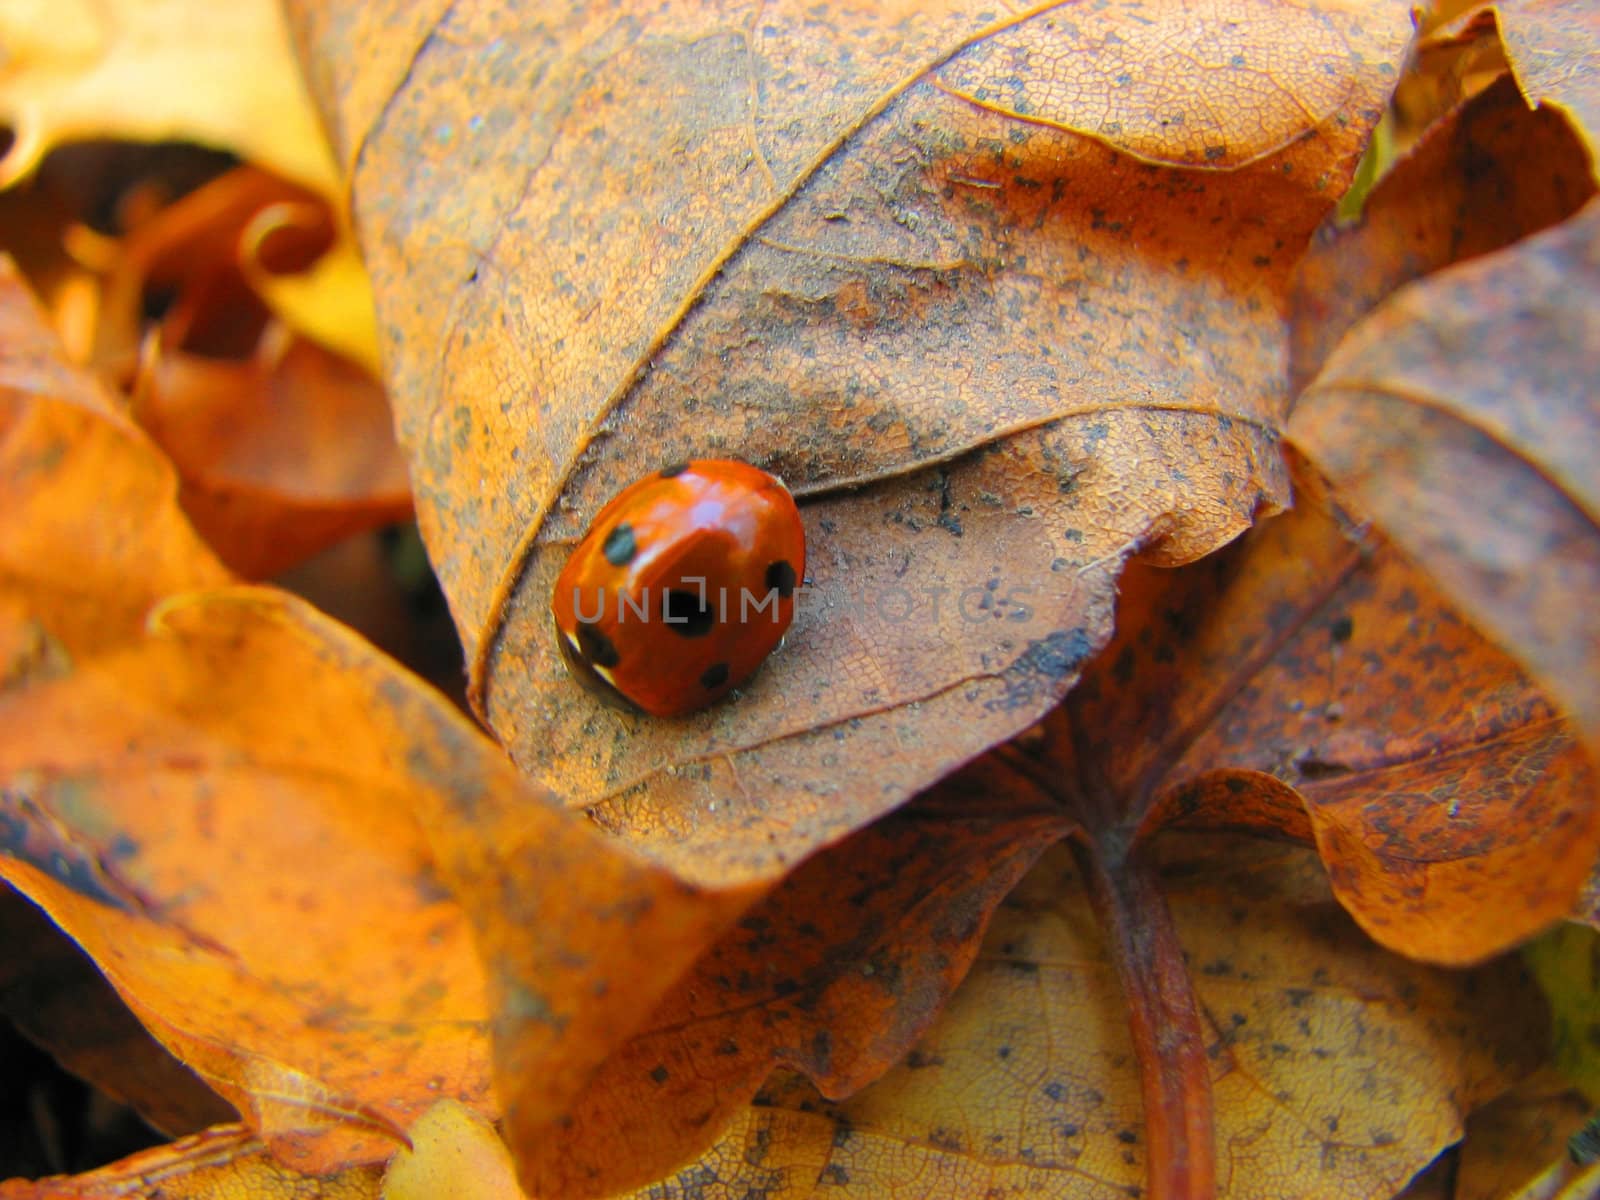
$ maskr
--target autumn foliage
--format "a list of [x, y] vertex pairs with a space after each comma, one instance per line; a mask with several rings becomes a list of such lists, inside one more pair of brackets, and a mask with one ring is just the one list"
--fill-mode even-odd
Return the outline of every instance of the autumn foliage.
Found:
[[[96, 1197], [1153, 1197], [1157, 1200], [1600, 1196], [1600, 1172], [1564, 1148], [1600, 1097], [1600, 682], [1600, 5], [1532, 0], [1416, 13], [1392, 0], [709, 6], [163, 1], [105, 5], [75, 22], [0, 1], [0, 439], [0, 961], [0, 1011], [64, 1065], [177, 1140], [74, 1174], [0, 1167], [2, 1200]], [[614, 711], [569, 679], [550, 628], [549, 589], [593, 515], [622, 486], [677, 459], [736, 457], [782, 475], [800, 501], [810, 569], [785, 646], [728, 702], [673, 720]], [[372, 532], [414, 518], [465, 659], [429, 650]], [[118, 158], [112, 144], [186, 142], [174, 161]]]

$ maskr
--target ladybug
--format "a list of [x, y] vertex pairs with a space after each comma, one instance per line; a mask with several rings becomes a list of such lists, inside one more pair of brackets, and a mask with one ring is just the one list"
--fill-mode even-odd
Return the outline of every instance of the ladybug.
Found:
[[780, 479], [745, 463], [705, 458], [673, 465], [627, 487], [603, 508], [559, 575], [552, 602], [557, 641], [573, 676], [607, 702], [663, 717], [688, 713], [716, 701], [750, 677], [781, 640], [794, 617], [796, 588], [805, 570], [805, 534], [794, 500]]

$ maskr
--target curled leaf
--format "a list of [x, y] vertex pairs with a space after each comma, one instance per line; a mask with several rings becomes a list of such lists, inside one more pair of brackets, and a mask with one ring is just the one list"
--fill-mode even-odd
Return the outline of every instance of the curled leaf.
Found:
[[[967, 3], [831, 13], [781, 4], [747, 24], [682, 5], [610, 17], [553, 4], [476, 15], [397, 5], [383, 31], [322, 5], [290, 8], [347, 160], [379, 303], [388, 375], [417, 484], [420, 522], [468, 646], [473, 701], [522, 767], [685, 876], [702, 882], [770, 879], [1036, 719], [1062, 696], [1108, 628], [1116, 573], [1136, 551], [1173, 564], [1207, 553], [1288, 498], [1275, 433], [1283, 411], [1281, 314], [1295, 258], [1353, 168], [1410, 25], [1405, 5], [1246, 5], [1224, 9], [1131, 2], [1006, 13]], [[619, 487], [680, 457], [740, 457], [780, 473], [803, 500], [815, 582], [786, 647], [734, 702], [682, 722], [619, 722], [568, 680], [549, 632], [548, 595], [568, 548]], [[378, 41], [370, 73], [347, 39], [360, 32]], [[839, 776], [844, 760], [873, 763], [870, 785]]]

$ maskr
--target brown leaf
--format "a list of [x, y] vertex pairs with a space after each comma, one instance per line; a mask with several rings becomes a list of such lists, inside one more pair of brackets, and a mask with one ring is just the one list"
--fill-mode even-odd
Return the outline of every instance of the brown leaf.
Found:
[[338, 668], [316, 619], [285, 598], [239, 590], [172, 599], [148, 636], [0, 694], [0, 794], [6, 826], [21, 833], [0, 862], [0, 873], [43, 907], [91, 955], [146, 1027], [235, 1106], [285, 1161], [311, 1172], [389, 1156], [399, 1131], [443, 1093], [483, 1106], [490, 1103], [485, 991], [467, 922], [439, 881], [409, 803], [405, 753], [426, 754], [413, 738], [386, 741], [374, 697], [360, 722], [346, 682], [308, 689], [305, 682]]
[[1179, 580], [1129, 579], [1131, 634], [1112, 647], [1110, 675], [1068, 704], [1095, 714], [1094, 729], [1146, 730], [1144, 748], [1118, 760], [1114, 779], [1165, 791], [1140, 832], [1147, 835], [1163, 823], [1239, 826], [1305, 835], [1283, 797], [1302, 801], [1338, 897], [1372, 936], [1406, 955], [1443, 963], [1475, 962], [1510, 946], [1567, 915], [1600, 850], [1600, 816], [1593, 770], [1559, 714], [1513, 661], [1475, 631], [1423, 574], [1371, 534], [1350, 542], [1309, 473], [1297, 509]]
[[1567, 110], [1592, 151], [1600, 131], [1600, 8], [1590, 0], [1568, 3], [1559, 0], [1495, 0], [1509, 60], [1529, 103], [1550, 101]]
[[1135, 564], [1122, 579], [1117, 635], [1038, 734], [996, 752], [1041, 799], [1053, 799], [1080, 828], [1073, 837], [1122, 982], [1145, 1086], [1145, 1136], [1154, 1195], [1204, 1195], [1227, 1163], [1215, 1131], [1207, 1039], [1195, 994], [1197, 959], [1179, 943], [1150, 862], [1153, 835], [1173, 825], [1241, 830], [1316, 841], [1339, 899], [1375, 938], [1409, 955], [1452, 964], [1480, 960], [1566, 915], [1596, 860], [1600, 829], [1592, 769], [1558, 716], [1511, 662], [1449, 608], [1421, 574], [1377, 541], [1351, 542], [1308, 476], [1299, 509], [1264, 523], [1231, 549], [1176, 573]]
[[412, 1131], [413, 1148], [396, 1154], [383, 1180], [383, 1200], [496, 1200], [524, 1200], [509, 1152], [491, 1124], [475, 1111], [447, 1100], [440, 1102], [419, 1121]]
[[[1194, 965], [1217, 1109], [1220, 1195], [1232, 1200], [1367, 1200], [1390, 1195], [1460, 1135], [1465, 1114], [1506, 1089], [1539, 1060], [1544, 1032], [1526, 979], [1507, 962], [1463, 972], [1432, 969], [1388, 955], [1362, 936], [1329, 897], [1321, 867], [1299, 848], [1233, 839], [1178, 836], [1163, 848], [1159, 879], [1171, 900], [1180, 940]], [[748, 1195], [965, 1196], [1012, 1193], [1077, 1200], [1120, 1200], [1141, 1190], [1145, 1163], [1156, 1153], [1139, 1121], [1140, 1096], [1113, 950], [1099, 934], [1086, 886], [1066, 852], [1054, 851], [1000, 908], [972, 973], [909, 1061], [842, 1104], [821, 1100], [802, 1080], [777, 1078], [701, 1161], [633, 1198], [687, 1192], [712, 1200], [735, 1200]]]
[[[347, 160], [379, 301], [390, 381], [418, 484], [420, 520], [472, 658], [474, 699], [521, 766], [692, 879], [766, 880], [1034, 720], [1062, 695], [1106, 630], [1120, 562], [1142, 545], [1170, 564], [1205, 554], [1287, 497], [1273, 432], [1283, 409], [1281, 311], [1295, 257], [1350, 173], [1408, 29], [1405, 5], [1244, 5], [1217, 12], [1131, 1], [1013, 15], [962, 3], [829, 12], [780, 3], [747, 25], [679, 5], [614, 18], [570, 5], [523, 6], [480, 18], [417, 5], [351, 18], [351, 6], [292, 3], [292, 18]], [[785, 649], [735, 702], [682, 722], [619, 722], [566, 679], [549, 630], [548, 592], [567, 550], [601, 503], [624, 483], [685, 454], [737, 456], [779, 471], [804, 499], [815, 585]], [[873, 764], [871, 783], [839, 778], [844, 761]]]
[[214, 358], [249, 358], [272, 314], [241, 267], [248, 235], [263, 213], [316, 213], [321, 220], [294, 222], [295, 256], [302, 264], [329, 249], [336, 234], [332, 215], [311, 191], [247, 165], [227, 172], [141, 220], [115, 247], [105, 283], [102, 319], [94, 356], [95, 364], [121, 381], [132, 378], [149, 310], [159, 310], [160, 345], [168, 351], [181, 350]]
[[522, 1139], [518, 1144], [531, 1194], [570, 1197], [607, 1194], [656, 1179], [708, 1147], [778, 1067], [803, 1071], [826, 1095], [845, 1098], [895, 1065], [925, 1031], [972, 963], [991, 913], [1046, 847], [1070, 831], [1071, 821], [1030, 794], [1012, 797], [992, 785], [993, 766], [986, 760], [799, 867], [705, 954], [665, 998], [640, 1031], [596, 1072], [566, 1136]]
[[[1447, 4], [1433, 4], [1420, 11], [1418, 34], [1391, 99], [1388, 123], [1396, 152], [1406, 153], [1441, 120], [1446, 119], [1453, 110], [1498, 80], [1509, 69], [1494, 10], [1477, 0], [1454, 0]], [[1376, 137], [1385, 136], [1381, 125]]]
[[1445, 592], [1479, 625], [1510, 648], [1572, 716], [1592, 748], [1600, 750], [1600, 606], [1600, 475], [1594, 471], [1591, 450], [1600, 440], [1600, 400], [1591, 384], [1600, 367], [1600, 205], [1592, 201], [1569, 222], [1500, 251], [1450, 268], [1392, 296], [1344, 339], [1296, 406], [1290, 435], [1401, 550], [1431, 572]]
[[383, 390], [366, 372], [318, 345], [274, 326], [252, 357], [240, 362], [210, 359], [175, 351], [158, 351], [147, 364], [134, 396], [133, 413], [178, 468], [184, 482], [179, 497], [186, 513], [230, 567], [251, 579], [273, 575], [358, 532], [408, 518], [412, 508], [406, 469], [393, 439], [389, 409]]
[[[805, 1072], [827, 1096], [845, 1097], [890, 1062], [967, 961], [944, 936], [918, 936], [926, 921], [952, 911], [983, 911], [1034, 847], [1070, 833], [1078, 843], [1125, 990], [1146, 1084], [1144, 1132], [1155, 1195], [1206, 1195], [1215, 1121], [1225, 1121], [1224, 1100], [1210, 1095], [1213, 1056], [1198, 999], [1211, 966], [1175, 934], [1148, 862], [1154, 832], [1177, 825], [1245, 830], [1317, 842], [1339, 899], [1374, 936], [1412, 956], [1452, 963], [1480, 960], [1565, 915], [1596, 859], [1600, 830], [1592, 771], [1557, 715], [1517, 668], [1450, 608], [1422, 575], [1375, 538], [1354, 541], [1308, 475], [1299, 510], [1267, 521], [1226, 552], [1174, 573], [1135, 564], [1123, 578], [1118, 633], [1062, 707], [1038, 728], [933, 793], [800, 868], [722, 942], [597, 1076], [573, 1136], [555, 1145], [516, 1140], [535, 1194], [591, 1195], [650, 1174], [714, 1135], [773, 1064]], [[901, 991], [884, 1012], [873, 1003], [880, 971]], [[930, 943], [955, 974], [916, 963]], [[1226, 1140], [1219, 1135], [1215, 1174], [1227, 1175]], [[984, 878], [984, 860], [1003, 862], [1005, 878]], [[1242, 921], [1247, 905], [1236, 897], [1229, 911]], [[981, 796], [981, 819], [963, 814]]]
[[169, 1200], [216, 1200], [220, 1197], [260, 1200], [471, 1200], [523, 1200], [504, 1146], [483, 1117], [453, 1101], [442, 1100], [418, 1121], [413, 1132], [414, 1149], [400, 1151], [386, 1170], [371, 1166], [352, 1167], [322, 1178], [297, 1172], [273, 1158], [262, 1143], [241, 1126], [222, 1126], [78, 1176], [0, 1182], [0, 1200], [109, 1200], [136, 1195]]
[[1596, 191], [1587, 149], [1564, 116], [1551, 108], [1530, 109], [1508, 75], [1433, 125], [1417, 147], [1399, 161], [1368, 195], [1358, 224], [1326, 223], [1297, 271], [1291, 339], [1291, 386], [1296, 393], [1307, 385], [1348, 329], [1396, 289], [1439, 268], [1496, 250], [1571, 217]]
[[[1570, 1161], [1566, 1141], [1588, 1118], [1592, 1109], [1586, 1098], [1547, 1067], [1472, 1116], [1463, 1145], [1454, 1200], [1582, 1200], [1600, 1186], [1600, 1164], [1586, 1170]], [[1567, 1194], [1557, 1190], [1563, 1182], [1574, 1186]]]
[[[383, 389], [362, 367], [276, 320], [268, 302], [273, 284], [326, 257], [340, 236], [336, 214], [315, 194], [255, 168], [240, 166], [161, 210], [117, 244], [106, 288], [94, 360], [132, 389], [131, 411], [176, 466], [183, 481], [180, 500], [186, 512], [229, 566], [252, 579], [273, 575], [352, 534], [410, 516], [409, 486]], [[165, 304], [155, 335], [145, 333], [147, 308]]]

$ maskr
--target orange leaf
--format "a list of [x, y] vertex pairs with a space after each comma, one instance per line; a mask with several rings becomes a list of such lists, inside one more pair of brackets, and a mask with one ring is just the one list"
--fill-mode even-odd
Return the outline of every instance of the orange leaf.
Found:
[[[183, 508], [229, 565], [250, 578], [273, 575], [354, 533], [409, 517], [411, 506], [405, 468], [394, 440], [387, 400], [376, 380], [351, 361], [274, 321], [264, 289], [326, 255], [339, 233], [334, 213], [314, 194], [252, 167], [239, 167], [161, 210], [120, 242], [107, 283], [95, 357], [100, 365], [133, 384], [132, 412], [180, 471]], [[154, 336], [143, 335], [146, 306], [157, 299], [168, 303]]]
[[242, 363], [210, 359], [175, 351], [158, 350], [146, 367], [134, 397], [133, 413], [178, 467], [184, 483], [179, 496], [187, 514], [228, 565], [249, 578], [268, 577], [355, 533], [408, 518], [412, 505], [405, 468], [393, 439], [388, 405], [381, 387], [361, 370], [315, 343], [274, 327], [253, 356]]
[[[113, 414], [90, 383], [58, 366], [46, 331], [13, 277], [0, 277], [5, 471], [0, 535], [0, 824], [7, 832], [0, 870], [82, 944], [151, 1032], [241, 1110], [278, 1153], [308, 1172], [388, 1157], [407, 1122], [444, 1095], [489, 1108], [487, 1027], [492, 1014], [505, 1058], [505, 1099], [514, 1121], [558, 1122], [594, 1068], [753, 895], [699, 892], [634, 858], [520, 779], [501, 753], [440, 698], [304, 603], [269, 589], [232, 588], [177, 513], [171, 472], [142, 435]], [[633, 979], [638, 944], [653, 946], [655, 974]], [[474, 931], [491, 973], [485, 981], [470, 941]]]
[[1551, 1069], [1547, 1067], [1477, 1113], [1469, 1121], [1457, 1173], [1457, 1188], [1452, 1200], [1588, 1200], [1600, 1185], [1600, 1164], [1584, 1167], [1571, 1161], [1567, 1146], [1568, 1138], [1585, 1124], [1592, 1111], [1589, 1102]]
[[337, 186], [336, 174], [303, 83], [292, 67], [292, 51], [280, 8], [273, 0], [238, 0], [221, 9], [200, 0], [142, 0], [138, 3], [103, 5], [80, 0], [23, 0], [0, 10], [0, 41], [8, 50], [0, 71], [0, 122], [15, 129], [16, 141], [0, 159], [0, 188], [28, 174], [52, 147], [77, 139], [186, 140], [226, 149], [331, 193]]
[[[420, 521], [471, 656], [474, 702], [523, 768], [696, 881], [764, 880], [870, 820], [1049, 709], [1108, 630], [1115, 574], [1139, 547], [1172, 564], [1207, 553], [1288, 497], [1274, 433], [1284, 408], [1282, 311], [1295, 258], [1353, 168], [1409, 28], [1405, 4], [1194, 6], [1158, 0], [1001, 13], [986, 4], [896, 5], [845, 12], [781, 3], [744, 22], [682, 4], [614, 16], [568, 5], [519, 6], [477, 18], [419, 3], [371, 9], [302, 0], [289, 10], [347, 162], [379, 303], [389, 381], [418, 484]], [[618, 721], [567, 679], [549, 627], [549, 588], [584, 523], [618, 487], [681, 456], [736, 456], [779, 471], [803, 499], [815, 581], [785, 650], [735, 702], [681, 722]], [[873, 764], [870, 783], [839, 775], [849, 761]]]
[[66, 367], [38, 309], [8, 259], [0, 258], [0, 515], [0, 682], [39, 670], [69, 669], [69, 654], [91, 652], [136, 635], [150, 605], [175, 590], [221, 584], [230, 578], [187, 524], [177, 506], [175, 474], [146, 437], [86, 375]]
[[700, 959], [663, 1000], [639, 1034], [611, 1056], [590, 1082], [572, 1128], [561, 1138], [526, 1137], [517, 1142], [531, 1194], [570, 1197], [607, 1194], [657, 1178], [708, 1146], [749, 1102], [775, 1067], [804, 1071], [827, 1096], [847, 1097], [894, 1065], [931, 1023], [972, 963], [991, 912], [1044, 849], [1072, 828], [1064, 815], [1026, 795], [1016, 805], [989, 787], [989, 770], [969, 770], [799, 867]]
[[337, 646], [309, 610], [273, 593], [218, 591], [169, 600], [146, 637], [0, 696], [0, 810], [23, 837], [0, 862], [0, 873], [41, 905], [90, 954], [147, 1027], [242, 1113], [288, 1163], [311, 1172], [388, 1157], [404, 1126], [442, 1094], [488, 1106], [487, 1002], [468, 924], [438, 879], [411, 810], [406, 755], [427, 756], [414, 736], [396, 741], [372, 697], [364, 713], [338, 672]]
[[[1234, 1200], [1361, 1200], [1389, 1196], [1461, 1134], [1463, 1116], [1507, 1088], [1539, 1060], [1546, 1037], [1525, 977], [1510, 963], [1448, 972], [1400, 960], [1372, 945], [1333, 903], [1316, 859], [1295, 847], [1181, 834], [1162, 847], [1158, 879], [1171, 900], [1179, 938], [1193, 962], [1217, 1111], [1219, 1194]], [[702, 1160], [629, 1200], [684, 1192], [712, 1200], [737, 1200], [748, 1195], [971, 1196], [1019, 1194], [1087, 1200], [1149, 1195], [1144, 1166], [1158, 1153], [1140, 1124], [1140, 1091], [1112, 947], [1099, 935], [1084, 881], [1061, 850], [1047, 854], [998, 911], [972, 973], [908, 1061], [844, 1103], [827, 1102], [797, 1077], [776, 1078]]]
[[1510, 661], [1450, 610], [1419, 573], [1377, 542], [1351, 543], [1310, 486], [1298, 510], [1261, 524], [1235, 547], [1176, 573], [1135, 565], [1123, 578], [1118, 634], [1036, 736], [995, 752], [1042, 802], [1054, 801], [1078, 826], [1074, 841], [1125, 992], [1144, 1084], [1145, 1134], [1154, 1196], [1208, 1195], [1226, 1166], [1195, 964], [1201, 961], [1177, 936], [1151, 864], [1153, 835], [1175, 824], [1315, 839], [1340, 900], [1374, 937], [1412, 956], [1448, 963], [1479, 961], [1569, 912], [1600, 848], [1600, 817], [1590, 765], [1557, 715]]
[[1309, 382], [1350, 327], [1400, 286], [1445, 266], [1496, 250], [1572, 216], [1596, 191], [1586, 148], [1565, 117], [1550, 108], [1529, 109], [1509, 76], [1504, 77], [1430, 128], [1422, 141], [1371, 190], [1357, 225], [1326, 224], [1300, 266], [1295, 290], [1291, 348], [1291, 385], [1297, 392]]
[[220, 1126], [195, 1136], [138, 1154], [99, 1170], [72, 1177], [55, 1177], [32, 1182], [21, 1180], [0, 1182], [0, 1200], [120, 1200], [129, 1196], [158, 1197], [162, 1200], [213, 1200], [238, 1197], [242, 1200], [379, 1200], [380, 1172], [373, 1167], [356, 1167], [326, 1179], [306, 1176], [273, 1159], [261, 1142], [240, 1126]]
[[[1270, 523], [1184, 580], [1158, 580], [1145, 571], [1127, 585], [1133, 630], [1155, 630], [1118, 639], [1099, 690], [1068, 702], [1094, 714], [1095, 728], [1148, 729], [1147, 748], [1119, 761], [1114, 778], [1165, 791], [1142, 832], [1167, 822], [1254, 828], [1315, 836], [1339, 898], [1373, 937], [1406, 955], [1443, 963], [1475, 962], [1507, 948], [1567, 915], [1600, 852], [1600, 812], [1592, 768], [1563, 720], [1515, 663], [1478, 633], [1419, 571], [1371, 534], [1351, 543], [1308, 475], [1298, 511]], [[1305, 805], [1307, 826], [1284, 803]], [[1177, 631], [1196, 621], [1186, 642]]]
[[33, 903], [9, 887], [0, 885], [0, 944], [7, 948], [0, 960], [0, 1011], [29, 1040], [47, 1049], [64, 1068], [112, 1098], [135, 1109], [150, 1125], [171, 1136], [194, 1133], [210, 1125], [238, 1119], [233, 1109], [169, 1054], [131, 1014], [92, 962]]
[[1425, 567], [1476, 623], [1505, 644], [1564, 705], [1593, 749], [1600, 751], [1600, 581], [1600, 475], [1593, 469], [1592, 448], [1600, 442], [1600, 400], [1591, 383], [1600, 373], [1600, 203], [1592, 201], [1567, 223], [1489, 255], [1439, 272], [1394, 295], [1351, 331], [1297, 403], [1290, 435], [1403, 552]]

